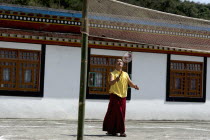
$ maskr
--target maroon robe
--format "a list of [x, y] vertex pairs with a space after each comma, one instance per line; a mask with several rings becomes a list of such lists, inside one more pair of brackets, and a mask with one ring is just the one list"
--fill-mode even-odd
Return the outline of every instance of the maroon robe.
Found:
[[104, 119], [103, 126], [103, 131], [106, 131], [111, 134], [120, 133], [124, 133], [125, 131], [125, 119], [126, 103], [126, 98], [122, 98], [114, 94], [110, 94], [110, 101], [109, 103], [107, 112]]

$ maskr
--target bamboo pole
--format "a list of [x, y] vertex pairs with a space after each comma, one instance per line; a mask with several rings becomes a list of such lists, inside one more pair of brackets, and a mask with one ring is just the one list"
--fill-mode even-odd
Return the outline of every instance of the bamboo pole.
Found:
[[83, 140], [84, 127], [85, 109], [85, 105], [87, 80], [87, 72], [88, 54], [88, 14], [87, 16], [88, 10], [88, 0], [83, 0], [82, 20], [82, 31], [81, 29], [82, 37], [82, 42], [81, 59], [81, 65], [80, 82], [80, 90], [79, 101], [78, 118], [78, 125], [77, 136], [77, 140]]

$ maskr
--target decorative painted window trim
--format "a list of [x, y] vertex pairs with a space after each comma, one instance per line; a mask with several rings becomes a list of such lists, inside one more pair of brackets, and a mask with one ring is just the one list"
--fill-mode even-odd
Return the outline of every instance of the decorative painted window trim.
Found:
[[[90, 55], [91, 53], [90, 54], [91, 49], [89, 49], [88, 56], [88, 72], [87, 87], [86, 98], [89, 99], [109, 99], [109, 95], [108, 90], [109, 92], [109, 88], [108, 86], [103, 89], [106, 89], [101, 92], [100, 90], [98, 93], [95, 91], [93, 91], [95, 84], [90, 84], [95, 81], [93, 77], [91, 81], [91, 76], [94, 77], [92, 76], [96, 73], [92, 71], [94, 70], [92, 69], [97, 68], [102, 68], [107, 70], [109, 69], [110, 71], [110, 69], [114, 70], [114, 65], [110, 66], [106, 67], [108, 68], [103, 67], [103, 63], [102, 65], [98, 64], [97, 66], [97, 64], [95, 65], [93, 61], [94, 61], [93, 59], [98, 57], [100, 59], [104, 56], [104, 58], [108, 59], [111, 58], [122, 58], [120, 57], [114, 56], [97, 55]], [[127, 71], [129, 75], [131, 75], [132, 67], [132, 62], [128, 63], [127, 67]], [[131, 98], [131, 88], [128, 88], [127, 100], [130, 100]], [[106, 80], [101, 81], [103, 82], [106, 81], [106, 82], [109, 80], [107, 80], [109, 73], [110, 72], [106, 72]]]
[[[89, 40], [88, 43], [89, 43], [89, 47], [94, 48], [98, 47], [99, 48], [104, 47], [102, 48], [107, 47], [104, 49], [111, 49], [112, 47], [116, 47], [118, 51], [119, 49], [117, 48], [128, 49], [136, 49], [135, 51], [139, 51], [137, 49], [139, 49], [141, 51], [152, 51], [156, 53], [158, 52], [156, 51], [162, 51], [162, 53], [169, 53], [174, 54], [179, 53], [192, 55], [192, 54], [196, 56], [202, 55], [205, 56], [209, 56], [210, 52], [210, 51], [206, 50], [200, 50], [194, 49], [182, 48], [166, 46], [150, 44], [139, 43], [121, 42], [102, 41], [94, 40]], [[29, 43], [43, 44], [43, 40], [45, 45], [46, 44], [63, 45], [71, 46], [80, 47], [81, 39], [77, 39], [60, 37], [52, 37], [46, 36], [30, 35], [22, 34], [16, 33], [18, 34], [10, 33], [0, 32], [0, 40], [5, 41], [11, 41]]]
[[12, 15], [4, 14], [0, 14], [0, 19], [7, 20], [23, 21], [28, 22], [46, 23], [53, 24], [69, 25], [77, 26], [81, 26], [82, 22], [81, 24], [81, 21], [70, 20], [64, 19], [55, 19], [51, 18], [39, 17], [32, 17], [28, 16]]
[[[160, 26], [156, 26], [139, 24], [123, 25], [125, 24], [118, 22], [114, 22], [112, 25], [110, 22], [106, 22], [99, 20], [90, 19], [90, 23], [89, 26], [93, 28], [111, 29], [118, 30], [122, 30], [143, 33], [141, 32], [147, 33], [158, 34], [167, 35], [192, 37], [199, 38], [206, 38], [204, 39], [210, 38], [210, 35], [208, 31], [206, 32], [193, 30], [196, 32], [192, 32], [189, 28], [188, 30], [180, 31], [180, 28], [169, 28], [171, 27], [165, 28], [160, 28]], [[49, 15], [38, 14], [28, 13], [24, 13], [9, 11], [10, 12], [2, 10], [0, 14], [0, 20], [6, 20], [17, 21], [30, 22], [41, 23], [50, 24], [67, 25], [74, 26], [78, 26], [78, 27], [82, 25], [81, 18], [70, 17], [66, 17]]]
[[[44, 79], [45, 63], [45, 59], [46, 45], [42, 45], [40, 53], [40, 60], [38, 64], [39, 64], [38, 75], [39, 75], [38, 78], [38, 87], [34, 90], [27, 89], [23, 88], [19, 89], [18, 88], [10, 89], [1, 89], [1, 86], [0, 89], [0, 96], [13, 96], [30, 97], [43, 97], [44, 87]], [[27, 80], [26, 78], [24, 82], [23, 81], [21, 81], [27, 85], [28, 83], [27, 84]], [[31, 82], [34, 82], [34, 77], [32, 77]], [[34, 74], [34, 71], [32, 71], [32, 74]], [[31, 62], [27, 62], [25, 63], [29, 63]], [[19, 78], [20, 79], [15, 79], [17, 80], [21, 79]], [[10, 49], [13, 50], [15, 49]], [[31, 50], [26, 50], [29, 51]], [[15, 50], [17, 50], [16, 48]]]
[[[167, 29], [166, 30], [154, 29], [144, 29], [144, 27], [128, 27], [121, 25], [112, 25], [104, 24], [90, 23], [89, 26], [93, 28], [98, 28], [109, 29], [120, 30], [131, 31], [148, 33], [157, 34], [174, 35], [179, 36], [183, 36], [201, 38], [210, 38], [210, 35], [208, 34], [191, 33], [185, 32], [175, 31], [171, 31]], [[35, 17], [14, 15], [0, 14], [0, 19], [7, 20], [23, 21], [28, 22], [46, 23], [51, 24], [72, 25], [70, 26], [81, 26], [81, 21], [71, 20], [62, 19], [58, 19], [39, 17]]]
[[177, 31], [173, 31], [173, 29], [167, 28], [163, 29], [159, 29], [157, 25], [157, 28], [156, 26], [152, 27], [154, 26], [148, 27], [150, 26], [146, 27], [150, 29], [144, 29], [146, 28], [142, 26], [144, 25], [140, 25], [132, 27], [127, 25], [128, 26], [126, 26], [122, 24], [118, 25], [119, 24], [115, 23], [117, 25], [111, 24], [113, 25], [106, 23], [97, 23], [97, 21], [91, 21], [91, 23], [89, 25], [90, 27], [95, 28], [107, 29], [114, 30], [123, 30], [128, 31], [145, 33], [158, 34], [166, 35], [177, 36], [193, 37], [198, 38], [210, 38], [210, 37], [209, 33], [205, 33], [201, 32], [199, 34], [199, 31], [195, 31], [193, 34], [191, 30], [181, 31], [180, 32], [177, 28]]
[[[174, 91], [172, 87], [170, 86], [173, 86], [171, 82], [171, 72], [172, 62], [177, 62], [171, 60], [171, 56], [169, 53], [167, 56], [167, 71], [166, 88], [166, 101], [175, 102], [205, 102], [206, 100], [206, 82], [207, 66], [207, 57], [203, 57], [204, 61], [202, 63], [195, 63], [202, 66], [202, 78], [200, 82], [200, 83], [202, 87], [199, 88], [201, 88], [200, 95], [201, 93], [200, 97], [197, 95], [193, 97], [194, 96], [185, 97], [187, 96], [175, 96], [175, 93], [173, 96], [171, 92]], [[185, 89], [183, 90], [190, 90], [190, 89], [189, 85], [188, 87], [180, 87]], [[189, 63], [193, 64], [193, 62], [189, 61]], [[189, 92], [187, 91], [182, 91], [185, 92]], [[198, 73], [200, 73], [199, 70]], [[182, 62], [181, 60], [180, 62]]]

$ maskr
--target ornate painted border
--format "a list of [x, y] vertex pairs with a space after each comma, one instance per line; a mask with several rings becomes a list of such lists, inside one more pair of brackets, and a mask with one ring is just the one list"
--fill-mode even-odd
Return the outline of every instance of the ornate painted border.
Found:
[[[92, 28], [98, 28], [107, 30], [107, 29], [111, 30], [122, 31], [128, 31], [136, 33], [144, 33], [159, 34], [163, 34], [173, 36], [180, 36], [191, 37], [209, 39], [210, 37], [210, 32], [206, 31], [199, 31], [186, 29], [174, 28], [155, 26], [139, 24], [134, 24], [119, 22], [111, 22], [107, 21], [90, 19], [90, 24], [88, 25]], [[31, 13], [27, 13], [11, 11], [0, 10], [0, 20], [17, 21], [29, 22], [34, 23], [54, 24], [55, 25], [67, 25], [80, 27], [82, 23], [81, 18], [70, 17], [66, 17], [49, 15], [37, 14]]]
[[[144, 52], [150, 51], [159, 53], [171, 53], [175, 52], [190, 53], [200, 54], [205, 54], [210, 55], [210, 51], [199, 50], [182, 48], [173, 47], [163, 46], [151, 44], [143, 44], [131, 43], [119, 42], [107, 41], [103, 41], [89, 40], [89, 47], [96, 48], [115, 49], [129, 50], [131, 51], [133, 50], [138, 51], [146, 51]], [[39, 36], [31, 35], [14, 34], [6, 33], [0, 33], [0, 40], [5, 40], [1, 38], [4, 38], [13, 40], [17, 42], [22, 42], [17, 39], [27, 40], [32, 43], [43, 43], [40, 41], [46, 41], [44, 42], [50, 44], [67, 45], [73, 45], [77, 47], [79, 47], [81, 44], [81, 39], [66, 38], [52, 37]]]
[[3, 20], [20, 21], [28, 22], [45, 23], [57, 24], [64, 25], [68, 25], [81, 26], [81, 22], [79, 18], [66, 18], [68, 17], [59, 18], [56, 16], [46, 16], [42, 17], [44, 16], [26, 15], [22, 15], [8, 14], [0, 13], [0, 19]]
[[158, 34], [162, 34], [174, 36], [182, 36], [189, 37], [202, 38], [209, 39], [210, 37], [210, 32], [204, 31], [199, 31], [183, 29], [176, 28], [172, 28], [156, 26], [143, 25], [135, 24], [122, 23], [112, 22], [112, 23], [105, 21], [94, 20], [90, 20], [90, 27], [95, 28], [107, 29], [111, 30], [122, 31], [128, 31], [136, 33], [147, 33]]

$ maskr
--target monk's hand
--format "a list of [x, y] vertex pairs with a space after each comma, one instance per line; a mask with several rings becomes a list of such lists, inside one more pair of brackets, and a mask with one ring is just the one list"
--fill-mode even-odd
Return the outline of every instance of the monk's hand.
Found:
[[120, 79], [120, 77], [122, 73], [122, 70], [120, 74], [116, 79], [117, 83]]
[[116, 79], [117, 83], [120, 79], [120, 76], [119, 75]]
[[137, 90], [139, 90], [139, 87], [136, 85], [133, 87]]

